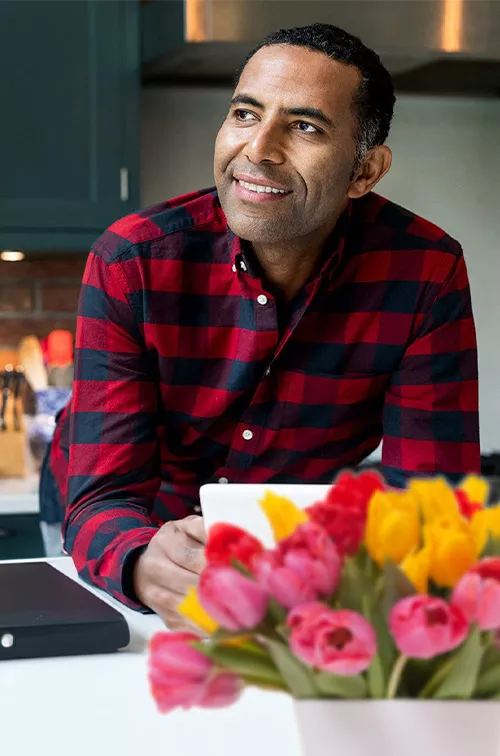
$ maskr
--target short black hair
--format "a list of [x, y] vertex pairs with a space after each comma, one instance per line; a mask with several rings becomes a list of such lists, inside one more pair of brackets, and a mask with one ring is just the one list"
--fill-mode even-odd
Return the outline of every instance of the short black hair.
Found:
[[356, 163], [359, 164], [369, 150], [378, 145], [384, 144], [388, 136], [394, 111], [395, 97], [392, 77], [382, 63], [377, 53], [363, 44], [359, 38], [334, 25], [322, 23], [316, 23], [306, 26], [278, 30], [265, 37], [248, 55], [235, 76], [235, 85], [238, 83], [244, 68], [255, 53], [264, 47], [275, 45], [288, 45], [304, 47], [313, 51], [318, 51], [337, 61], [354, 66], [360, 71], [362, 79], [355, 97], [353, 103], [359, 127], [356, 156]]

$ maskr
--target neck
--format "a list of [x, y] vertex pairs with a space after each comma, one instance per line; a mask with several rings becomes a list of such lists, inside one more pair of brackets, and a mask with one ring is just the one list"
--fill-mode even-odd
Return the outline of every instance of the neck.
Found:
[[253, 242], [251, 246], [261, 268], [263, 276], [269, 285], [271, 291], [276, 291], [285, 297], [289, 301], [293, 299], [313, 275], [319, 272], [319, 268], [326, 241], [331, 234], [344, 207], [342, 207], [332, 226], [315, 233], [313, 238], [311, 235], [273, 244], [257, 243]]
[[298, 250], [291, 249], [289, 245], [266, 245], [252, 244], [253, 251], [262, 270], [263, 276], [269, 286], [270, 290], [279, 292], [288, 300], [292, 300], [311, 277], [318, 266], [323, 247], [317, 247], [316, 249]]

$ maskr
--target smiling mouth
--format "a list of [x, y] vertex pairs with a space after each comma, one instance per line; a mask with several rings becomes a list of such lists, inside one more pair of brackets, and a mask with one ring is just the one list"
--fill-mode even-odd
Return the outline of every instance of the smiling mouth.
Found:
[[235, 179], [236, 183], [248, 191], [253, 192], [257, 194], [267, 194], [286, 195], [292, 192], [289, 190], [283, 189], [279, 189], [274, 187], [251, 183], [240, 179]]

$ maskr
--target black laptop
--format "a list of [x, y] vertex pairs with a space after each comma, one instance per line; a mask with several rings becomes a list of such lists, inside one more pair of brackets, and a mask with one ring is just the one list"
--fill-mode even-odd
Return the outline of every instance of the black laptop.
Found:
[[128, 645], [130, 638], [127, 622], [122, 614], [79, 584], [46, 563], [0, 563], [0, 660], [40, 657], [112, 653]]

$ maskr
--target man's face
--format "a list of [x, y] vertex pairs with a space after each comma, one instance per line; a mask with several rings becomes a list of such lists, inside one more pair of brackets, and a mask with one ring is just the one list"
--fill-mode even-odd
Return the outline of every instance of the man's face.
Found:
[[357, 69], [332, 60], [322, 53], [299, 47], [281, 45], [264, 47], [253, 56], [244, 69], [234, 94], [230, 109], [216, 139], [214, 165], [215, 179], [222, 207], [232, 231], [242, 238], [255, 243], [271, 244], [300, 237], [328, 234], [333, 227], [345, 200], [355, 159], [357, 124], [352, 109], [352, 101], [362, 77]]

